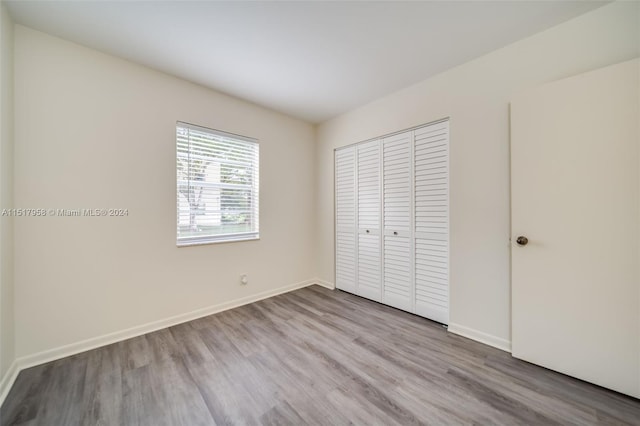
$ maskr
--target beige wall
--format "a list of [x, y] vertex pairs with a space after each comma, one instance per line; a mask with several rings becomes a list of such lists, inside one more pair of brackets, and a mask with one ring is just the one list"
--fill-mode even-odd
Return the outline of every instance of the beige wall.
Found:
[[[314, 210], [314, 126], [123, 60], [17, 25], [15, 32], [15, 206], [37, 208], [128, 208], [130, 216], [117, 218], [65, 217], [23, 218], [15, 220], [16, 348], [19, 358], [47, 350], [271, 290], [313, 278]], [[259, 139], [261, 160], [260, 241], [176, 248], [175, 123], [179, 120]], [[249, 285], [241, 287], [238, 275], [248, 273]]]
[[[0, 210], [13, 207], [13, 23], [4, 5], [0, 3]], [[0, 381], [4, 377], [15, 358], [14, 323], [13, 235], [13, 218], [0, 216]]]
[[446, 117], [451, 117], [451, 323], [450, 329], [507, 349], [510, 344], [510, 285], [509, 114], [509, 100], [521, 89], [636, 57], [640, 54], [639, 4], [635, 2], [616, 2], [487, 55], [335, 118], [319, 126], [316, 157], [318, 162], [317, 203], [318, 277], [327, 281], [334, 282], [333, 175], [333, 152], [334, 148]]

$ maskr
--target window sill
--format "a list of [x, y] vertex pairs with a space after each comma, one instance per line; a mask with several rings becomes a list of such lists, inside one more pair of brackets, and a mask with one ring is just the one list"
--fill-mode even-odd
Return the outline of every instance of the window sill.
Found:
[[232, 239], [216, 240], [201, 240], [189, 241], [177, 242], [176, 245], [179, 248], [204, 245], [217, 244], [221, 244], [241, 242], [252, 241], [256, 241], [261, 240], [259, 236], [256, 237], [252, 236], [252, 237]]

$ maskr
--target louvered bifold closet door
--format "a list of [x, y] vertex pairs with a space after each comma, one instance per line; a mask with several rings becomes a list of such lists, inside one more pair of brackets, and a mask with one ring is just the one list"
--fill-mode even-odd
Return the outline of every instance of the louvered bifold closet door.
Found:
[[391, 136], [383, 139], [383, 283], [383, 292], [382, 299], [384, 303], [408, 311], [412, 311], [413, 289], [412, 280], [411, 243], [411, 145], [413, 133], [411, 131]]
[[426, 126], [415, 130], [414, 165], [415, 207], [415, 313], [448, 325], [449, 315], [449, 167], [449, 122], [445, 121]]
[[356, 147], [350, 147], [335, 151], [335, 183], [336, 217], [336, 288], [354, 293], [356, 293], [356, 246], [357, 242], [356, 207]]
[[380, 140], [369, 142], [357, 145], [357, 192], [358, 214], [358, 273], [357, 294], [381, 302], [382, 291], [381, 284], [381, 234], [380, 230], [381, 208], [380, 171], [381, 167]]

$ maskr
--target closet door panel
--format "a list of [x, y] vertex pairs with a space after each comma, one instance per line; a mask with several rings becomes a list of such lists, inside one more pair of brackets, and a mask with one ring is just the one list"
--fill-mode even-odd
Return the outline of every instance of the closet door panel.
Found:
[[412, 311], [413, 303], [411, 248], [411, 206], [412, 202], [411, 191], [411, 161], [412, 131], [391, 136], [383, 139], [383, 276], [383, 292], [382, 299], [384, 303], [408, 311]]
[[378, 301], [382, 300], [381, 238], [381, 181], [381, 164], [380, 141], [377, 140], [357, 145], [357, 206], [358, 247], [357, 289], [356, 294]]
[[449, 150], [449, 123], [446, 121], [426, 126], [415, 130], [414, 163], [414, 186], [415, 256], [415, 313], [422, 316], [447, 324], [449, 320]]
[[335, 167], [336, 237], [335, 245], [336, 255], [336, 266], [335, 279], [337, 289], [356, 293], [357, 274], [356, 276], [357, 262], [356, 255], [357, 251], [356, 202], [356, 150], [354, 146], [335, 151]]

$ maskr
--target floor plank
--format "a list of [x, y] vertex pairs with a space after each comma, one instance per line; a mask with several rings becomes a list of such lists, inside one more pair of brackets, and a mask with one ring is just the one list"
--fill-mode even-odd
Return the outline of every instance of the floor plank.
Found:
[[186, 425], [380, 425], [539, 424], [586, 425], [597, 424], [640, 425], [640, 401], [516, 359], [501, 351], [449, 333], [440, 324], [343, 292], [313, 286], [22, 371], [0, 410], [0, 425]]

